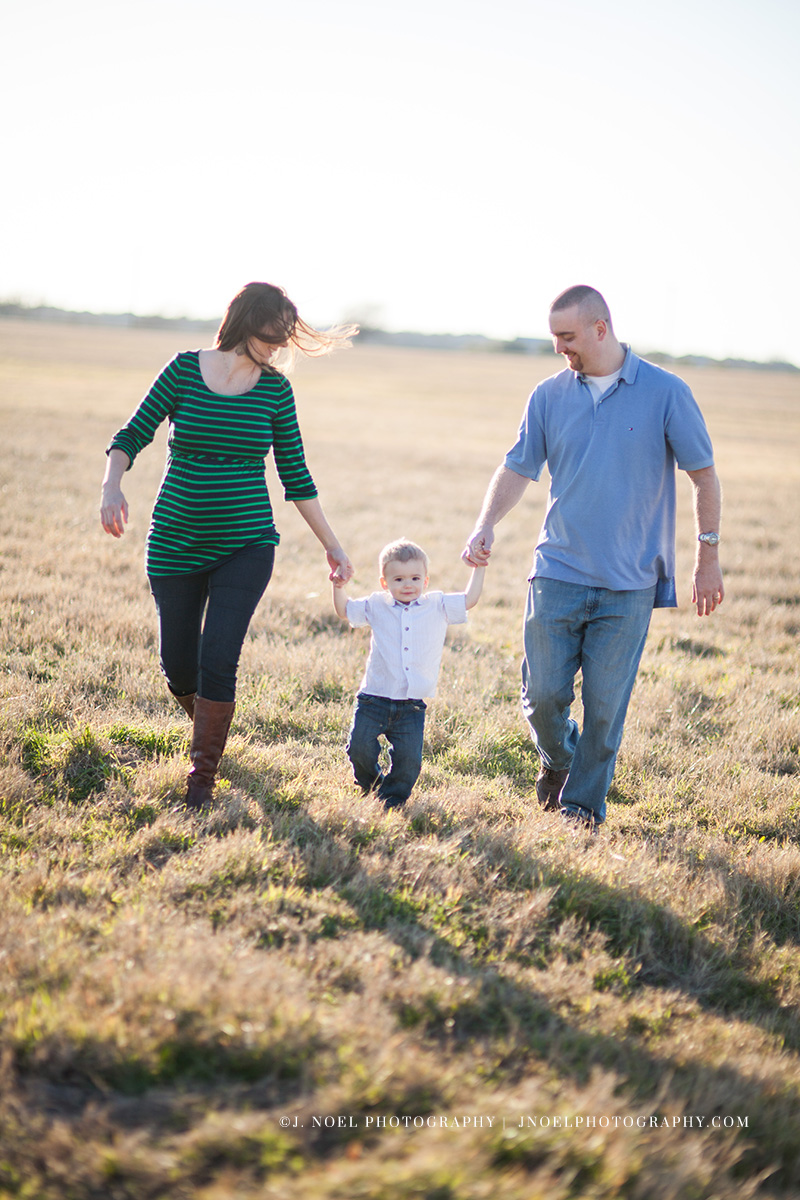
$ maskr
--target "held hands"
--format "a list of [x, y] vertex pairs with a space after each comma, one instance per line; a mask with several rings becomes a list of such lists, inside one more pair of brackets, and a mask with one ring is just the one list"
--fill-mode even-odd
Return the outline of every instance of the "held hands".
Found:
[[128, 504], [119, 486], [109, 483], [102, 486], [101, 497], [100, 519], [103, 529], [108, 533], [117, 538], [121, 537], [124, 532], [124, 527], [128, 520], [129, 513]]
[[494, 534], [492, 528], [485, 526], [479, 526], [472, 533], [461, 556], [463, 561], [473, 567], [484, 567], [488, 564], [494, 539]]
[[340, 546], [325, 552], [330, 569], [329, 580], [337, 587], [342, 586], [348, 582], [354, 574], [354, 568], [347, 555]]
[[329, 576], [332, 585], [332, 601], [335, 612], [342, 619], [346, 621], [348, 597], [344, 587], [354, 573], [354, 569], [346, 554], [339, 546], [336, 550], [327, 551], [328, 562], [332, 569]]

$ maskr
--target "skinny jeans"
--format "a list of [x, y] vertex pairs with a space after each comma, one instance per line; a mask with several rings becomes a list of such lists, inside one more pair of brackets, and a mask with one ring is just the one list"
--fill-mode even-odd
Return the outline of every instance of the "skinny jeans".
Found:
[[[655, 587], [641, 590], [617, 591], [538, 577], [530, 581], [524, 624], [524, 659], [522, 671], [522, 707], [544, 767], [570, 773], [561, 795], [561, 809], [599, 824], [605, 820], [607, 793], [612, 780], [629, 702], [646, 639], [655, 598]], [[569, 712], [575, 696], [574, 683], [578, 670], [582, 673], [581, 696], [583, 711], [582, 731]]]
[[152, 575], [148, 577], [159, 618], [160, 665], [170, 690], [177, 695], [196, 693], [207, 700], [229, 702], [235, 699], [237, 671], [242, 647], [251, 619], [271, 577], [275, 552], [274, 545], [245, 546], [229, 558], [205, 571], [171, 575]]

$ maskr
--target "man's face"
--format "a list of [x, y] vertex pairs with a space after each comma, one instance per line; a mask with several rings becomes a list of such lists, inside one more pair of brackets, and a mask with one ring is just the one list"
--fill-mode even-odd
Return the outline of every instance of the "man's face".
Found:
[[606, 331], [605, 321], [587, 319], [578, 305], [550, 314], [550, 328], [553, 339], [555, 352], [564, 355], [570, 368], [577, 373], [600, 374], [598, 358]]

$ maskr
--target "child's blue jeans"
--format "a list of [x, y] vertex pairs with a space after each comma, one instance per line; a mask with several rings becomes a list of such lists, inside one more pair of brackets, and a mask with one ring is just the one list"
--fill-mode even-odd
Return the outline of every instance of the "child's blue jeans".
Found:
[[[418, 699], [395, 700], [360, 692], [356, 697], [354, 712], [346, 749], [354, 770], [355, 780], [365, 794], [374, 790], [387, 808], [401, 807], [408, 799], [421, 771], [426, 704]], [[390, 747], [390, 769], [384, 774], [379, 765], [380, 735], [384, 735]]]

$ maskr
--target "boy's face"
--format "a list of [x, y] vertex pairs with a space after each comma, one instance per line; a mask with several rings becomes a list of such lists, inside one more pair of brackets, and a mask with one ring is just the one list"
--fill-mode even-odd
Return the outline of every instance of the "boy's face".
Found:
[[425, 572], [425, 563], [420, 559], [412, 559], [405, 562], [392, 560], [387, 563], [380, 581], [381, 587], [388, 591], [393, 599], [401, 603], [408, 604], [420, 598], [428, 582], [428, 578]]

